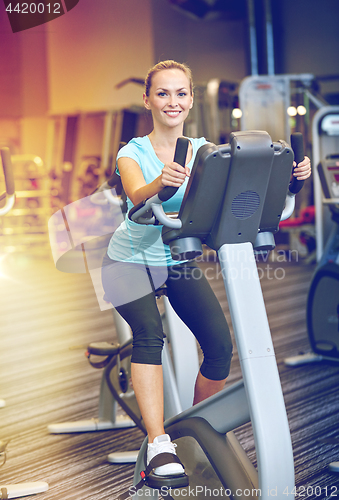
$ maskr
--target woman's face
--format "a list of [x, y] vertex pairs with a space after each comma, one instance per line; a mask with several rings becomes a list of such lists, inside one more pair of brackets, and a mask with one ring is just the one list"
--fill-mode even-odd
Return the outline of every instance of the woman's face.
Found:
[[188, 78], [182, 70], [178, 69], [167, 69], [158, 72], [153, 75], [150, 89], [149, 96], [144, 95], [144, 103], [146, 108], [151, 110], [154, 122], [158, 123], [171, 128], [182, 124], [186, 119], [193, 104], [193, 97], [190, 93], [190, 83]]

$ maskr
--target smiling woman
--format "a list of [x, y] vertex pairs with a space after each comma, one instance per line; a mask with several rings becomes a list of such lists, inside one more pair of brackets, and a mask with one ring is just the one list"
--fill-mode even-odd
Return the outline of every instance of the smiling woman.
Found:
[[[152, 84], [149, 91], [149, 95], [144, 94], [144, 103], [146, 108], [152, 111], [154, 128], [149, 136], [157, 155], [164, 163], [171, 162], [173, 155], [169, 159], [167, 148], [161, 148], [162, 142], [159, 135], [169, 127], [172, 129], [171, 132], [176, 134], [179, 128], [182, 135], [183, 123], [186, 119], [193, 104], [193, 95], [190, 89], [191, 84], [186, 74], [182, 70], [175, 68], [160, 71], [155, 74], [152, 79]], [[176, 179], [169, 179], [170, 184], [165, 185], [178, 186]], [[191, 153], [187, 160], [190, 161]]]
[[[191, 72], [187, 66], [173, 61], [166, 61], [158, 64], [148, 72], [145, 82], [144, 104], [147, 109], [151, 110], [153, 119], [153, 131], [147, 136], [156, 155], [163, 165], [161, 175], [156, 177], [153, 182], [147, 182], [138, 162], [130, 158], [123, 156], [123, 151], [118, 157], [118, 166], [122, 179], [124, 189], [129, 199], [135, 204], [158, 193], [164, 186], [181, 186], [189, 174], [189, 169], [182, 167], [173, 161], [176, 141], [183, 133], [183, 125], [193, 105], [193, 86]], [[188, 151], [186, 163], [188, 164], [192, 158], [192, 141]]]

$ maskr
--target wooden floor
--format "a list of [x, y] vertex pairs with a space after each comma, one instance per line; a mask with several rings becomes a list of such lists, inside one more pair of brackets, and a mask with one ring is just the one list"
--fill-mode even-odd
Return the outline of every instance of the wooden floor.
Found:
[[[84, 355], [84, 346], [95, 340], [114, 340], [115, 332], [111, 311], [100, 311], [89, 275], [64, 274], [56, 270], [50, 258], [35, 258], [31, 256], [13, 255], [0, 261], [1, 276], [0, 299], [1, 308], [0, 365], [1, 374], [0, 397], [6, 399], [6, 407], [0, 410], [1, 421], [0, 440], [9, 440], [7, 462], [0, 470], [2, 484], [40, 480], [49, 482], [49, 491], [38, 495], [40, 500], [113, 500], [132, 484], [133, 465], [110, 465], [105, 458], [109, 453], [118, 450], [131, 450], [141, 445], [144, 435], [136, 429], [67, 435], [50, 435], [47, 430], [48, 423], [96, 417], [101, 371], [90, 368]], [[283, 362], [284, 358], [309, 349], [305, 321], [305, 301], [314, 267], [286, 261], [271, 263], [260, 263], [260, 273], [288, 414], [293, 442], [298, 498], [327, 499], [339, 497], [339, 476], [329, 472], [327, 466], [330, 461], [339, 460], [339, 365], [325, 363], [295, 368], [287, 368]], [[228, 318], [226, 298], [218, 265], [213, 262], [204, 262], [201, 267], [205, 270]], [[248, 424], [237, 431], [238, 436], [255, 464], [255, 456], [251, 428]], [[235, 352], [229, 383], [240, 379], [239, 361]]]

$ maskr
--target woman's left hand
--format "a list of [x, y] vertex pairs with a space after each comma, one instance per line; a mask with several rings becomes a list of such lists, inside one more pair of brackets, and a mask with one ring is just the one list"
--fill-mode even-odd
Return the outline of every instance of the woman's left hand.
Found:
[[293, 162], [293, 166], [295, 167], [293, 171], [293, 176], [297, 178], [297, 180], [305, 180], [311, 176], [311, 171], [312, 173], [310, 159], [306, 156], [305, 156], [303, 161], [301, 162], [296, 166], [296, 162]]

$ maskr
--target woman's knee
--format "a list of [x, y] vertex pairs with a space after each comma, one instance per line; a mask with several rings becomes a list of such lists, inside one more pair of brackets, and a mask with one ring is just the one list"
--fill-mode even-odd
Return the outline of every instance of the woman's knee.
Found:
[[132, 329], [133, 333], [133, 339], [132, 362], [150, 364], [161, 364], [162, 352], [164, 342], [163, 338], [164, 338], [162, 327], [155, 319], [149, 318], [147, 322], [148, 323], [140, 324], [136, 328]]
[[212, 350], [204, 353], [204, 359], [201, 368], [201, 373], [207, 378], [213, 380], [222, 380], [228, 377], [230, 370], [231, 362], [233, 354], [233, 347], [232, 342], [230, 338], [225, 338], [223, 342], [218, 345], [214, 345]]
[[200, 368], [202, 375], [208, 379], [213, 380], [223, 380], [227, 378], [229, 374], [230, 370], [232, 355], [227, 359], [223, 358], [210, 360], [205, 358]]

